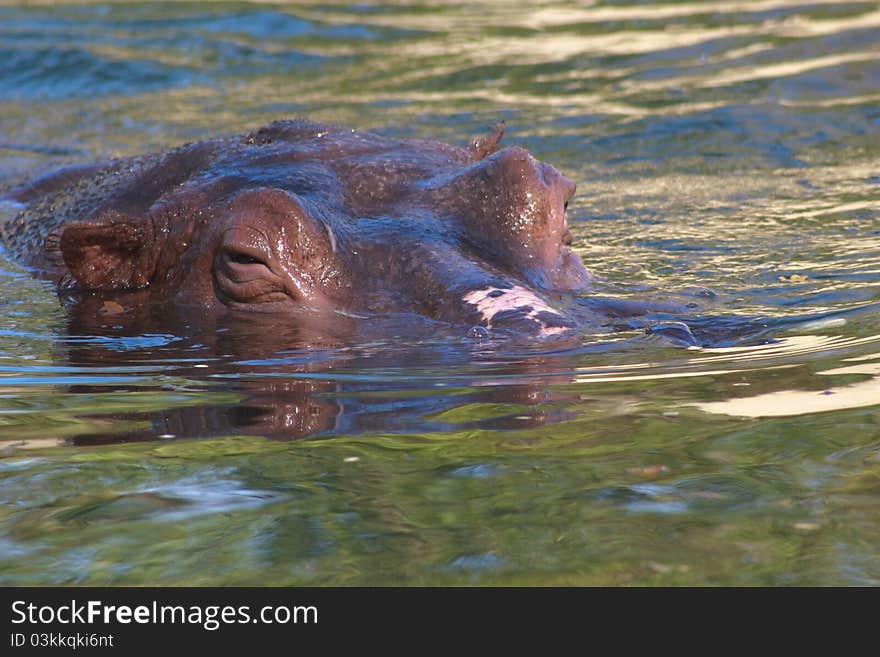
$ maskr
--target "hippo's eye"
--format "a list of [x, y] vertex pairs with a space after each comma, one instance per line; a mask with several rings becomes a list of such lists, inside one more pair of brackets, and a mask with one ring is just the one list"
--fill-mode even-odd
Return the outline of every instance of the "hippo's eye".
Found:
[[249, 265], [254, 264], [265, 265], [264, 261], [250, 254], [239, 251], [226, 250], [225, 255], [228, 262], [244, 265]]
[[224, 244], [218, 251], [213, 272], [217, 292], [220, 299], [229, 304], [257, 304], [283, 302], [289, 302], [290, 298], [283, 280], [272, 271], [267, 251], [256, 245], [236, 243], [228, 246]]

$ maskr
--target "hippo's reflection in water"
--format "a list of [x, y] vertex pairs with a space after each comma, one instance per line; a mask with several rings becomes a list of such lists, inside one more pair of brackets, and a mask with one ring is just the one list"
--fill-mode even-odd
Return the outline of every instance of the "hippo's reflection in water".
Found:
[[[436, 326], [423, 327], [424, 340], [413, 339], [412, 324], [405, 343], [389, 337], [397, 320], [389, 318], [386, 332], [378, 325], [367, 335], [360, 331], [355, 345], [353, 336], [337, 337], [304, 325], [277, 327], [265, 316], [244, 322], [201, 322], [197, 329], [189, 319], [180, 334], [196, 334], [198, 339], [174, 339], [156, 347], [131, 349], [117, 348], [125, 336], [153, 335], [159, 326], [167, 328], [170, 318], [166, 316], [160, 324], [130, 323], [130, 317], [102, 318], [89, 303], [70, 307], [70, 335], [91, 336], [69, 344], [64, 358], [74, 367], [107, 368], [167, 363], [174, 374], [170, 388], [162, 389], [167, 403], [169, 390], [202, 391], [205, 404], [173, 406], [161, 410], [115, 414], [118, 424], [69, 438], [71, 444], [84, 445], [173, 438], [193, 438], [245, 434], [287, 440], [322, 434], [382, 432], [420, 432], [478, 429], [524, 429], [570, 418], [573, 414], [556, 406], [577, 397], [551, 389], [554, 384], [571, 382], [571, 374], [555, 375], [565, 357], [527, 352], [516, 358], [495, 358], [496, 345], [456, 335], [436, 336]], [[458, 410], [470, 404], [493, 409], [489, 417], [467, 418]], [[72, 386], [70, 392], [83, 395], [103, 392], [102, 386]], [[233, 401], [210, 404], [212, 390], [236, 395]], [[459, 373], [455, 381], [447, 375], [451, 366]]]

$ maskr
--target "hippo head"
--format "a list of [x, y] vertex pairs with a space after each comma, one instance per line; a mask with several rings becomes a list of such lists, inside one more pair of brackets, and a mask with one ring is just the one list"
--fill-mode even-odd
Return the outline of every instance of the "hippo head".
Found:
[[[18, 196], [32, 202], [4, 235], [11, 251], [31, 252], [31, 263], [47, 271], [67, 292], [116, 292], [140, 290], [154, 301], [197, 307], [204, 313], [220, 312], [373, 317], [389, 313], [413, 313], [447, 323], [550, 335], [566, 331], [575, 324], [559, 307], [560, 294], [582, 289], [590, 277], [573, 251], [564, 211], [576, 188], [565, 176], [519, 147], [498, 148], [502, 125], [463, 148], [425, 140], [397, 139], [301, 120], [276, 122], [248, 135], [188, 145], [167, 153], [114, 161], [66, 175], [63, 186], [40, 180]], [[35, 225], [44, 225], [43, 248], [34, 248]]]

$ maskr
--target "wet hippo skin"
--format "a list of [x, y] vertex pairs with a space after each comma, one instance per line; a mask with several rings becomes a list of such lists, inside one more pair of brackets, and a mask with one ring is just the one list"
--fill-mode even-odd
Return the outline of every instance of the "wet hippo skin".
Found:
[[281, 120], [246, 135], [189, 144], [169, 152], [65, 169], [13, 190], [6, 197], [23, 205], [19, 215], [4, 225], [2, 237], [7, 252], [52, 280], [64, 294], [128, 294], [116, 307], [129, 312], [132, 305], [197, 307], [200, 313], [265, 313], [293, 318], [366, 318], [402, 313], [457, 326], [552, 336], [577, 327], [578, 320], [564, 309], [565, 299], [584, 289], [590, 277], [573, 251], [565, 211], [576, 186], [562, 174], [518, 147], [501, 148], [502, 124], [463, 148], [429, 140], [398, 139], [305, 120]]

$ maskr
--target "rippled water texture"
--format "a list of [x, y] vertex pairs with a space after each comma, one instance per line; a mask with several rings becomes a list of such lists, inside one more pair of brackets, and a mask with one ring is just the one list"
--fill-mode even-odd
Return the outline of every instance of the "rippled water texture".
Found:
[[577, 251], [598, 278], [593, 295], [693, 303], [693, 313], [650, 321], [686, 321], [705, 346], [687, 349], [633, 326], [620, 333], [584, 336], [581, 346], [476, 342], [454, 335], [426, 336], [419, 342], [396, 339], [393, 326], [371, 342], [300, 349], [295, 337], [254, 324], [207, 332], [194, 325], [142, 334], [113, 323], [84, 330], [48, 287], [0, 257], [0, 582], [7, 584], [721, 584], [733, 585], [880, 584], [880, 8], [876, 2], [766, 0], [705, 2], [498, 2], [244, 3], [7, 4], [0, 5], [0, 189], [56, 166], [144, 152], [300, 115], [397, 136], [432, 137], [459, 143], [503, 118], [510, 143], [523, 145], [576, 180], [579, 191], [570, 208]]

